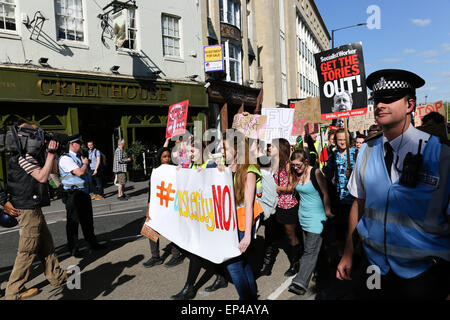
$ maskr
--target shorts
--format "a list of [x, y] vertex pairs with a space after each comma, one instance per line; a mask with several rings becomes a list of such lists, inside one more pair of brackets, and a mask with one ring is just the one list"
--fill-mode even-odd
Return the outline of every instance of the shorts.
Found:
[[127, 181], [127, 178], [126, 173], [122, 172], [118, 172], [120, 173], [116, 173], [118, 181], [118, 184], [125, 185]]
[[298, 203], [297, 205], [289, 209], [283, 209], [277, 206], [275, 214], [276, 221], [281, 224], [297, 224], [299, 223], [298, 212]]

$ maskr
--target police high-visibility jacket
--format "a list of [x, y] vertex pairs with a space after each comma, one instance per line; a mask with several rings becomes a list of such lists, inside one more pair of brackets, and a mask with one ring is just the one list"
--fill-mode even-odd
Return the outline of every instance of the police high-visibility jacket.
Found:
[[440, 143], [437, 137], [431, 136], [423, 151], [423, 166], [419, 173], [419, 183], [414, 189], [401, 185], [398, 181], [392, 183], [385, 168], [382, 137], [367, 142], [362, 147], [357, 160], [357, 170], [366, 194], [364, 214], [357, 226], [369, 262], [380, 267], [381, 274], [386, 274], [390, 269], [400, 277], [408, 279], [416, 276], [427, 270], [431, 266], [434, 256], [450, 261], [450, 231], [446, 213], [450, 195], [450, 181], [449, 177], [450, 157], [450, 148]]
[[[87, 174], [81, 177], [75, 175], [70, 172], [66, 172], [61, 169], [61, 166], [58, 166], [61, 177], [61, 181], [64, 190], [74, 190], [79, 189], [86, 193], [89, 193], [89, 187], [88, 178]], [[60, 161], [63, 156], [67, 156], [72, 158], [76, 164], [80, 167], [82, 166], [82, 160], [77, 157], [71, 153], [61, 155]]]

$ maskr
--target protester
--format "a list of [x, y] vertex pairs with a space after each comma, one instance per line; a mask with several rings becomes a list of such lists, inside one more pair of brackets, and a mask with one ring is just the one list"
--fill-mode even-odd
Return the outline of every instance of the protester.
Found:
[[128, 197], [124, 194], [125, 185], [127, 181], [127, 174], [126, 176], [127, 168], [127, 164], [133, 160], [131, 158], [127, 157], [125, 151], [124, 152], [125, 141], [122, 139], [118, 141], [118, 146], [114, 154], [113, 167], [113, 171], [116, 175], [118, 186], [118, 199], [123, 201], [124, 200], [128, 200]]
[[62, 200], [66, 208], [66, 226], [68, 247], [70, 254], [76, 257], [79, 256], [78, 245], [78, 226], [80, 223], [85, 240], [89, 243], [89, 251], [96, 251], [105, 247], [99, 244], [94, 233], [93, 211], [91, 199], [89, 195], [88, 178], [88, 159], [80, 155], [81, 146], [83, 142], [80, 135], [78, 134], [71, 137], [69, 143], [69, 152], [61, 156], [59, 160], [59, 170], [64, 191]]
[[439, 137], [442, 143], [448, 143], [448, 138], [447, 127], [444, 116], [437, 112], [430, 112], [422, 118], [422, 125], [416, 128], [417, 129], [428, 133], [435, 136]]
[[[234, 137], [224, 133], [223, 148], [224, 158], [234, 174], [234, 191], [238, 224], [239, 248], [242, 255], [227, 262], [227, 268], [230, 275], [241, 300], [257, 300], [257, 287], [251, 266], [248, 262], [248, 256], [256, 230], [255, 229], [255, 221], [259, 216], [262, 211], [260, 204], [256, 201], [256, 196], [261, 193], [261, 174], [258, 165], [249, 163], [249, 140], [237, 131]], [[244, 147], [244, 155], [240, 147]]]
[[318, 168], [320, 166], [319, 151], [320, 141], [317, 140], [317, 134], [315, 131], [314, 133], [308, 134], [305, 135], [305, 141], [307, 145], [309, 152], [309, 158], [311, 162], [311, 165]]
[[[58, 144], [54, 141], [50, 141], [47, 148], [43, 153], [35, 154], [13, 152], [9, 160], [8, 183], [7, 191], [0, 188], [1, 204], [7, 214], [17, 219], [19, 226], [19, 238], [17, 254], [6, 289], [5, 300], [20, 300], [32, 297], [39, 293], [39, 288], [24, 289], [34, 260], [37, 255], [44, 265], [44, 273], [51, 285], [56, 287], [66, 282], [69, 276], [60, 266], [55, 251], [53, 240], [42, 212], [42, 207], [50, 205], [50, 200], [48, 196], [48, 178], [51, 172], [57, 172], [55, 160], [55, 155]], [[33, 130], [38, 129], [34, 126], [26, 123], [19, 127]], [[38, 189], [38, 196], [35, 195]]]
[[[327, 147], [322, 149], [321, 153], [320, 158], [321, 163], [323, 163], [323, 167], [324, 169], [327, 165], [329, 158], [331, 155], [336, 149], [335, 135], [335, 131], [330, 129], [328, 132], [328, 145]], [[324, 171], [326, 170], [325, 168]]]
[[344, 129], [338, 129], [335, 134], [336, 140], [337, 150], [333, 153], [328, 162], [328, 171], [326, 176], [334, 186], [334, 191], [337, 195], [336, 197], [337, 203], [333, 203], [334, 214], [336, 215], [335, 225], [336, 239], [338, 243], [339, 254], [341, 254], [343, 249], [348, 221], [348, 217], [353, 200], [352, 196], [349, 192], [347, 188], [348, 179], [355, 162], [355, 148], [350, 148], [348, 152], [350, 156], [348, 160], [347, 145]]
[[[449, 146], [440, 142], [438, 138], [416, 129], [411, 124], [412, 113], [416, 105], [416, 88], [424, 86], [425, 82], [419, 75], [404, 70], [389, 69], [373, 72], [366, 80], [367, 86], [373, 91], [375, 119], [382, 128], [382, 136], [368, 139], [361, 149], [358, 158], [357, 165], [351, 176], [348, 188], [355, 198], [350, 215], [347, 239], [344, 254], [337, 268], [336, 277], [341, 280], [356, 279], [356, 297], [362, 299], [435, 299], [444, 300], [448, 295], [450, 286], [448, 272], [450, 265], [449, 207], [450, 185], [448, 170], [450, 166], [450, 151]], [[352, 236], [356, 228], [363, 245], [362, 263], [352, 271], [354, 248]], [[368, 277], [377, 277], [377, 287]]]
[[285, 232], [288, 238], [288, 246], [287, 253], [290, 264], [289, 269], [283, 274], [288, 277], [295, 275], [298, 271], [298, 264], [300, 252], [300, 242], [297, 236], [298, 218], [298, 201], [295, 196], [293, 190], [289, 190], [288, 186], [290, 177], [289, 157], [290, 155], [290, 143], [285, 139], [281, 138], [272, 140], [271, 156], [277, 168], [274, 174], [275, 183], [277, 184], [278, 202], [275, 215], [277, 222], [284, 227]]
[[289, 187], [296, 190], [300, 195], [300, 205], [298, 209], [299, 220], [303, 231], [303, 243], [304, 249], [299, 262], [299, 271], [289, 287], [289, 291], [302, 296], [307, 291], [317, 260], [322, 243], [322, 235], [323, 227], [327, 216], [332, 217], [326, 181], [320, 170], [310, 165], [309, 160], [309, 156], [303, 149], [295, 152], [291, 155], [291, 168], [292, 173]]
[[264, 226], [264, 251], [263, 264], [259, 272], [259, 276], [267, 276], [271, 275], [272, 269], [279, 251], [279, 239], [284, 230], [281, 230], [282, 226], [278, 223], [275, 216], [278, 200], [277, 186], [274, 180], [274, 173], [278, 170], [279, 158], [279, 153], [277, 152], [271, 153], [272, 146], [269, 146], [267, 155], [262, 154], [257, 157], [257, 162], [259, 165], [262, 178], [262, 195], [260, 201], [263, 208], [263, 214], [264, 220], [262, 223]]
[[[187, 278], [183, 289], [177, 294], [171, 297], [173, 300], [189, 300], [194, 298], [199, 288], [216, 273], [217, 275], [216, 279], [213, 284], [205, 289], [205, 291], [210, 292], [218, 290], [218, 289], [227, 287], [228, 283], [224, 276], [218, 273], [220, 267], [211, 262], [192, 253], [188, 253], [189, 259], [189, 265]], [[189, 168], [199, 170], [207, 168], [217, 168], [215, 161], [204, 158], [205, 143], [201, 139], [191, 138], [191, 160]], [[205, 267], [205, 272], [197, 284], [195, 283], [202, 267]]]
[[[150, 259], [144, 263], [143, 262], [144, 267], [149, 268], [163, 263], [163, 259], [160, 255], [160, 243], [159, 238], [156, 242], [151, 239], [149, 239], [151, 254], [152, 255]], [[164, 265], [168, 267], [173, 267], [183, 262], [184, 256], [179, 248], [175, 244], [171, 243], [169, 245], [171, 252], [172, 256], [170, 260]], [[157, 155], [156, 164], [156, 168], [164, 164], [171, 164], [171, 152], [170, 148], [163, 147], [158, 150]], [[150, 208], [151, 188], [151, 179], [150, 177], [149, 182], [148, 205], [146, 217], [146, 221], [150, 220], [149, 212]]]
[[89, 173], [91, 177], [90, 186], [91, 200], [99, 200], [104, 199], [104, 193], [102, 177], [102, 173], [103, 169], [101, 159], [101, 152], [94, 147], [94, 141], [88, 141], [87, 146], [88, 146], [89, 158], [90, 162], [89, 167]]
[[358, 133], [357, 133], [355, 141], [355, 161], [356, 161], [358, 154], [359, 150], [361, 149], [362, 145], [364, 142], [366, 138], [366, 136], [362, 134]]

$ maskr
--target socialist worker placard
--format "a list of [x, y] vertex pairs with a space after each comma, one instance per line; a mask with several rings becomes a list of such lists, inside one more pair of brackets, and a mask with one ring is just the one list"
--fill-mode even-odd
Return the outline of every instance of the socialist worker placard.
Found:
[[362, 115], [367, 112], [367, 92], [365, 80], [365, 72], [362, 48], [362, 42], [342, 46], [326, 51], [318, 53], [314, 55], [318, 77], [320, 90], [321, 119], [325, 120], [343, 118], [353, 116]]

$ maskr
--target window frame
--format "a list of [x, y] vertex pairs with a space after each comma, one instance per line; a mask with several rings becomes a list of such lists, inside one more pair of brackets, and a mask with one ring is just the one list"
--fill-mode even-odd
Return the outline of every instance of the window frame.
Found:
[[[0, 28], [0, 33], [5, 34], [18, 35], [18, 25], [17, 20], [18, 22], [17, 15], [17, 5], [16, 0], [15, 0], [11, 3], [7, 2], [3, 0], [0, 0], [0, 6], [2, 11], [2, 15], [0, 15], [0, 19], [2, 19], [3, 20], [4, 28]], [[10, 6], [13, 8], [14, 12], [13, 16], [15, 29], [14, 30], [8, 29], [6, 29], [6, 15], [5, 6]]]
[[[242, 47], [237, 44], [236, 44], [229, 39], [227, 39], [222, 42], [222, 44], [225, 50], [224, 51], [224, 59], [226, 75], [226, 81], [229, 82], [240, 84], [242, 84]], [[238, 66], [237, 71], [237, 79], [235, 80], [231, 79], [231, 65], [230, 61], [236, 62]], [[230, 45], [236, 49], [238, 56], [238, 58], [230, 58]]]
[[[161, 25], [162, 47], [163, 58], [168, 58], [183, 59], [184, 55], [183, 56], [182, 35], [182, 18], [179, 16], [167, 13], [162, 13], [161, 16]], [[178, 32], [178, 36], [174, 35], [167, 34], [164, 34], [164, 18], [173, 19], [177, 19], [173, 21], [175, 22], [176, 21], [178, 26], [178, 30], [172, 30]], [[174, 46], [170, 47], [174, 50], [175, 50], [175, 41], [178, 41], [178, 47], [179, 55], [166, 54], [165, 49], [165, 44], [164, 40], [165, 38], [174, 40]], [[168, 19], [168, 27], [170, 22]], [[166, 29], [169, 30], [169, 27]]]
[[[241, 29], [241, 21], [242, 17], [241, 4], [241, 0], [219, 0], [219, 18], [221, 22], [229, 24]], [[229, 21], [228, 17], [229, 9], [229, 3], [233, 3], [232, 10], [231, 14], [232, 12], [233, 21]]]
[[[62, 13], [58, 13], [57, 8], [57, 2], [58, 0], [54, 0], [55, 16], [56, 38], [58, 42], [68, 43], [69, 44], [82, 45], [87, 43], [86, 20], [85, 18], [86, 14], [85, 10], [86, 4], [84, 0], [79, 0], [81, 7], [81, 11], [82, 17], [78, 19], [75, 15], [73, 16], [63, 15]], [[60, 30], [59, 18], [64, 19], [64, 24], [60, 25], [65, 29], [65, 38], [60, 38], [59, 28]], [[69, 29], [67, 19], [69, 18], [73, 18], [75, 27], [74, 29]], [[74, 4], [78, 0], [59, 0], [65, 4], [67, 9], [68, 2], [72, 1]], [[68, 39], [69, 30], [73, 31], [75, 39]], [[77, 30], [77, 21], [81, 21], [82, 30]], [[82, 32], [82, 40], [77, 40], [77, 32]]]

